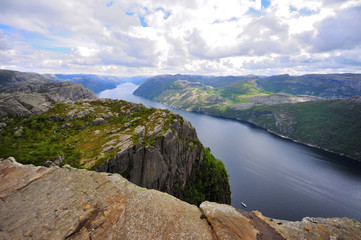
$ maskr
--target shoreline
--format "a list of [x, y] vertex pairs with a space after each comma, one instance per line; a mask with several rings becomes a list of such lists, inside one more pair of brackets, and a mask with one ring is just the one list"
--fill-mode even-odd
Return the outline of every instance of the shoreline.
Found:
[[[273, 135], [282, 139], [286, 140], [299, 144], [315, 149], [320, 150], [343, 157], [344, 157], [356, 164], [361, 164], [361, 159], [359, 160], [347, 155], [348, 154], [337, 152], [311, 144], [303, 142], [275, 132], [271, 130], [264, 127], [258, 125], [252, 122], [244, 120], [237, 118], [228, 117], [214, 114], [212, 114], [200, 111], [190, 111], [182, 108], [178, 108], [159, 101], [154, 101], [161, 103], [172, 108], [185, 111], [190, 112], [201, 114], [203, 114], [214, 117], [226, 119], [240, 122], [256, 128], [262, 129]], [[153, 101], [155, 100], [153, 100], [146, 98], [144, 98]]]

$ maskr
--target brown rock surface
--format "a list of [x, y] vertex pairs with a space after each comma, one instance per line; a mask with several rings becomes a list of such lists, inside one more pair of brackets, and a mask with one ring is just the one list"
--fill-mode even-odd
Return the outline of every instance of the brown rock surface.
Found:
[[258, 232], [247, 218], [238, 212], [232, 207], [228, 205], [223, 204], [219, 204], [211, 202], [203, 202], [200, 207], [208, 221], [211, 225], [214, 231], [216, 239], [242, 239], [246, 240], [251, 239], [256, 239]]
[[181, 201], [167, 194], [152, 190], [143, 189], [129, 182], [117, 174], [100, 173], [76, 170], [71, 168], [50, 168], [27, 166], [15, 163], [7, 159], [0, 162], [0, 184], [1, 188], [0, 215], [0, 239], [212, 239], [210, 228], [206, 221], [201, 219], [202, 212], [196, 207]]
[[255, 211], [254, 213], [256, 216], [275, 229], [286, 239], [294, 240], [299, 239], [317, 240], [318, 239], [332, 239], [354, 240], [361, 239], [361, 224], [355, 220], [346, 218], [316, 218], [306, 217], [301, 220], [303, 221], [294, 221], [296, 222], [289, 221], [272, 219], [264, 216], [259, 212]]

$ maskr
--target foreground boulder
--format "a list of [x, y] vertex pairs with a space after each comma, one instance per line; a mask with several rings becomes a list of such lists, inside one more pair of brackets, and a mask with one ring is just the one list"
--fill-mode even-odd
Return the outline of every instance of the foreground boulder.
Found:
[[153, 190], [149, 190], [136, 186], [117, 174], [100, 173], [55, 167], [51, 168], [24, 166], [10, 160], [5, 160], [0, 162], [0, 196], [2, 200], [0, 204], [0, 239], [212, 239], [212, 233], [210, 227], [205, 219], [201, 219], [202, 213], [197, 207], [181, 201], [167, 194]]
[[248, 212], [237, 210], [228, 205], [205, 202], [198, 208], [164, 193], [139, 187], [129, 182], [118, 174], [100, 173], [74, 169], [66, 166], [62, 168], [56, 167], [48, 168], [21, 165], [12, 158], [0, 159], [0, 224], [0, 239], [328, 239], [361, 239], [361, 225], [357, 221], [345, 218], [305, 218], [299, 222], [292, 222], [267, 218], [258, 212]]

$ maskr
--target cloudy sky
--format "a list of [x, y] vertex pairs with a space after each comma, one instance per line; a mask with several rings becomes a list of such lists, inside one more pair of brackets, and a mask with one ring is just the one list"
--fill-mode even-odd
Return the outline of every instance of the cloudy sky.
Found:
[[296, 75], [307, 73], [322, 73], [361, 72], [361, 0], [103, 0], [0, 0], [0, 68], [45, 73], [87, 73], [129, 76], [136, 75], [151, 75], [169, 73], [228, 75], [242, 75], [249, 74], [266, 75], [286, 73]]

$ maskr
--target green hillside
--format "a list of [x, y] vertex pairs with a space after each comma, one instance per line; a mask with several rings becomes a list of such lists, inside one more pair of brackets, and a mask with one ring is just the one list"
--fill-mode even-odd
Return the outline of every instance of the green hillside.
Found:
[[[293, 77], [288, 75], [281, 75], [262, 78], [253, 76], [247, 79], [239, 79], [232, 77], [230, 82], [218, 83], [221, 78], [227, 80], [226, 77], [213, 78], [209, 76], [208, 81], [215, 81], [216, 84], [206, 84], [205, 78], [177, 75], [158, 76], [149, 79], [133, 93], [174, 107], [190, 111], [194, 111], [219, 116], [244, 120], [265, 128], [277, 134], [308, 144], [346, 155], [355, 159], [361, 160], [361, 103], [359, 95], [361, 94], [361, 74], [330, 74], [318, 75], [314, 74]], [[335, 99], [336, 97], [355, 96], [347, 99]], [[334, 100], [325, 100], [332, 97]]]

